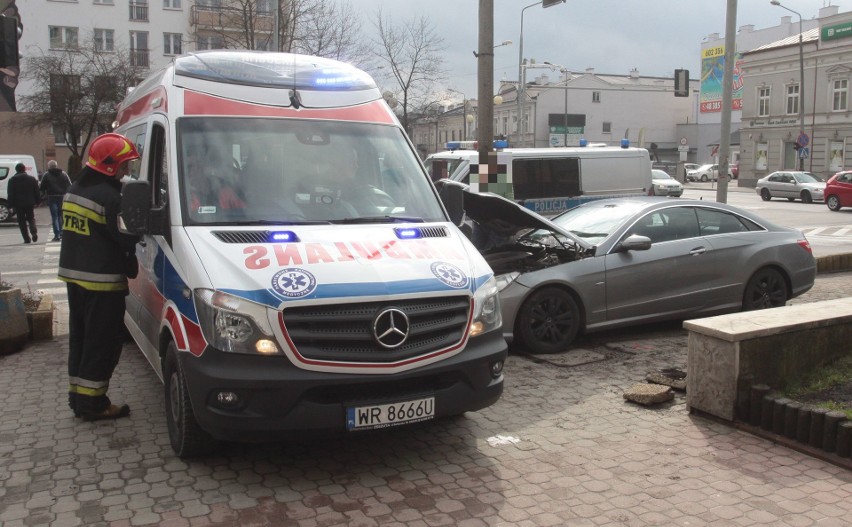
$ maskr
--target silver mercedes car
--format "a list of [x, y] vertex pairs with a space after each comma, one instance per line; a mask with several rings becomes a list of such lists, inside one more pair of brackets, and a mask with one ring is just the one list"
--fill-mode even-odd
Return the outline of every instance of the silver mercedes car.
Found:
[[553, 353], [567, 349], [579, 331], [591, 332], [611, 328], [671, 319], [687, 319], [738, 311], [783, 306], [791, 298], [807, 292], [814, 284], [817, 265], [808, 241], [800, 231], [775, 225], [751, 213], [729, 205], [701, 200], [674, 200], [657, 197], [620, 198], [592, 201], [548, 220], [511, 201], [496, 195], [465, 192], [465, 211], [470, 222], [472, 242], [490, 263], [499, 283], [505, 337], [530, 353]]

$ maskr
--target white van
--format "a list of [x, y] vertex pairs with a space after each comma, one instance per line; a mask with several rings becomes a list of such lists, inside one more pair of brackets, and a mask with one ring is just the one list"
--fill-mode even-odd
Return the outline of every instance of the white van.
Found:
[[15, 168], [18, 163], [23, 163], [28, 174], [38, 179], [40, 173], [37, 169], [34, 157], [30, 155], [14, 155], [4, 154], [0, 156], [0, 222], [10, 221], [14, 216], [14, 212], [10, 208], [8, 204], [8, 198], [7, 185], [9, 180], [16, 172]]
[[648, 195], [652, 190], [650, 157], [647, 150], [642, 148], [597, 146], [549, 148], [507, 148], [497, 151], [497, 177], [478, 174], [478, 153], [468, 141], [447, 144], [450, 150], [429, 155], [424, 162], [433, 180], [446, 178], [469, 185], [473, 192], [491, 192], [516, 201], [537, 213], [548, 216], [556, 214], [590, 200], [625, 196]]
[[[492, 270], [456, 226], [464, 212], [457, 206], [448, 213], [398, 121], [369, 75], [344, 63], [315, 57], [250, 51], [209, 51], [176, 58], [171, 65], [149, 77], [119, 106], [117, 131], [133, 140], [142, 155], [123, 190], [122, 219], [127, 231], [144, 235], [136, 250], [141, 269], [130, 285], [125, 322], [131, 334], [165, 385], [165, 401], [171, 445], [182, 458], [207, 453], [218, 440], [263, 441], [315, 431], [350, 433], [422, 421], [484, 408], [499, 400], [503, 387], [502, 370], [508, 347], [502, 336], [498, 294]], [[460, 188], [445, 202], [460, 203]]]

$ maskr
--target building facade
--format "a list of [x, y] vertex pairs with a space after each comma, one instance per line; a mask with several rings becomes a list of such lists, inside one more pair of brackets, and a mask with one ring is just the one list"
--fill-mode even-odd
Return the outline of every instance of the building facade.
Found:
[[[800, 58], [798, 34], [758, 47], [743, 54], [743, 98], [741, 131], [740, 184], [753, 187], [756, 180], [774, 171], [802, 169], [826, 177], [846, 167], [847, 138], [852, 137], [852, 118], [848, 92], [852, 81], [852, 12], [820, 18], [818, 27], [802, 32], [802, 62]], [[804, 69], [804, 82], [802, 87], [800, 69]], [[800, 103], [803, 111], [804, 123], [800, 119]]]

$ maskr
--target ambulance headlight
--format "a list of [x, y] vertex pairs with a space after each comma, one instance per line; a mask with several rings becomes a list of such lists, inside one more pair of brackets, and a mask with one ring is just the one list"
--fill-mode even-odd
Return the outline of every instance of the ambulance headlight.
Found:
[[206, 340], [216, 349], [227, 352], [261, 354], [265, 355], [278, 354], [281, 350], [276, 346], [266, 314], [266, 307], [223, 292], [206, 289], [198, 289], [193, 292], [201, 330]]
[[496, 279], [492, 276], [488, 281], [479, 288], [475, 294], [474, 301], [474, 307], [475, 311], [471, 328], [471, 337], [479, 335], [501, 328], [502, 324], [502, 318], [500, 308], [499, 292]]

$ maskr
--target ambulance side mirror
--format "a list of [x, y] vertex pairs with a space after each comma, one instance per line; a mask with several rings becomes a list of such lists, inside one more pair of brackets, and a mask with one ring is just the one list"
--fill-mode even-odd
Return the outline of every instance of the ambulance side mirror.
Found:
[[122, 190], [120, 221], [121, 230], [126, 233], [131, 234], [140, 235], [149, 233], [148, 224], [151, 209], [150, 186], [147, 181], [142, 181], [132, 180], [125, 183]]
[[466, 187], [464, 184], [447, 179], [440, 179], [434, 183], [438, 191], [440, 197], [454, 225], [460, 226], [464, 218], [464, 191]]

